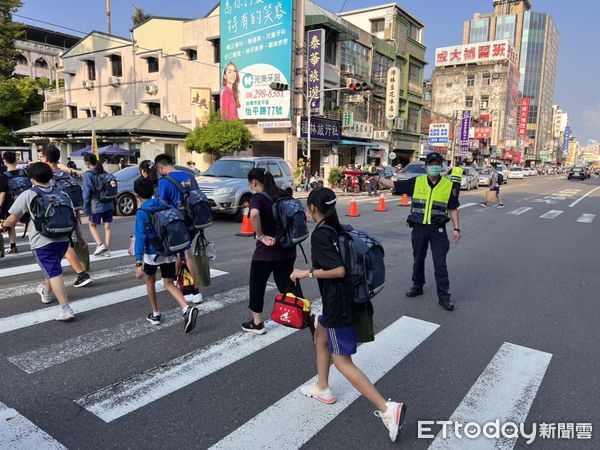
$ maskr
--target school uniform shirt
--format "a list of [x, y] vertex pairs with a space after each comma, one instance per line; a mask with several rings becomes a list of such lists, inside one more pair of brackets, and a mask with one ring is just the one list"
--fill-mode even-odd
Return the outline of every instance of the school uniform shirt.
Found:
[[[175, 184], [165, 177], [161, 177], [158, 181], [158, 192], [159, 198], [171, 206], [178, 208], [183, 198], [182, 194]], [[169, 175], [180, 183], [185, 189], [189, 190], [196, 187], [197, 185], [196, 181], [189, 173], [181, 171], [172, 171]]]
[[[398, 195], [406, 194], [412, 197], [414, 192], [417, 177], [408, 180], [396, 181], [394, 183], [395, 193]], [[459, 189], [455, 183], [450, 198], [448, 202], [448, 210], [456, 209], [460, 206], [459, 199]], [[427, 177], [428, 184], [432, 188], [436, 185]]]
[[[259, 211], [260, 220], [263, 234], [267, 236], [276, 237], [277, 233], [275, 220], [273, 216], [272, 209], [273, 202], [263, 194], [254, 194], [250, 201], [250, 210], [255, 209]], [[257, 240], [254, 254], [252, 259], [259, 261], [276, 261], [296, 257], [296, 247], [290, 248], [282, 248], [277, 243], [273, 246], [268, 246]]]
[[114, 206], [112, 201], [106, 202], [101, 202], [95, 195], [95, 184], [94, 179], [96, 172], [94, 169], [86, 171], [83, 175], [83, 184], [82, 188], [83, 198], [83, 210], [86, 215], [99, 214], [114, 210]]
[[135, 237], [134, 252], [136, 261], [143, 260], [145, 264], [154, 265], [158, 265], [166, 263], [171, 263], [176, 261], [176, 256], [156, 256], [156, 250], [152, 243], [152, 239], [156, 238], [156, 234], [152, 228], [147, 226], [150, 221], [150, 213], [164, 208], [165, 204], [161, 199], [154, 198], [144, 201], [136, 211], [135, 220]]
[[[323, 309], [323, 313], [328, 327], [335, 328], [346, 327], [352, 325], [352, 295], [351, 288], [346, 279], [317, 279], [319, 290], [321, 294]], [[313, 232], [311, 236], [311, 257], [313, 268], [317, 269], [330, 270], [344, 265], [339, 253], [337, 235], [330, 229], [324, 228], [319, 226]]]

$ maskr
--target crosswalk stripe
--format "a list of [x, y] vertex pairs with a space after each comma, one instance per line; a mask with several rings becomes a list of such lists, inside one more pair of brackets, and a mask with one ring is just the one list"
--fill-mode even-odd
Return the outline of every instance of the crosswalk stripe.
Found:
[[540, 216], [540, 218], [547, 219], [554, 219], [563, 213], [563, 211], [561, 210], [551, 210], [546, 213]]
[[466, 203], [461, 205], [460, 205], [458, 209], [462, 209], [472, 206], [476, 205], [478, 203]]
[[594, 219], [597, 216], [594, 214], [582, 214], [577, 220], [577, 222], [582, 223], [592, 223]]
[[522, 207], [512, 210], [506, 214], [516, 215], [520, 215], [532, 209], [531, 207]]
[[[299, 448], [320, 431], [356, 400], [360, 395], [333, 366], [330, 373], [330, 383], [338, 400], [335, 404], [327, 405], [305, 397], [296, 389], [250, 420], [214, 445], [215, 449], [233, 449], [246, 448], [250, 442], [253, 449], [281, 448], [292, 449]], [[361, 345], [353, 360], [374, 384], [400, 362], [434, 332], [440, 325], [404, 316], [376, 335], [375, 341]], [[308, 382], [314, 382], [315, 378]]]
[[[37, 294], [37, 283], [28, 282], [29, 283], [11, 287], [0, 290], [0, 300], [4, 300], [26, 295]], [[122, 266], [91, 272], [91, 278], [95, 281], [107, 278], [110, 278], [126, 274], [132, 274], [133, 277], [134, 270], [132, 264], [128, 264]], [[65, 285], [71, 285], [76, 280], [77, 276], [69, 276], [65, 278]]]
[[511, 450], [516, 443], [516, 439], [487, 439], [482, 435], [476, 439], [458, 438], [454, 432], [453, 424], [458, 423], [463, 425], [472, 421], [483, 427], [487, 423], [499, 420], [501, 425], [507, 422], [518, 424], [524, 423], [551, 359], [552, 354], [505, 342], [472, 387], [448, 420], [452, 423], [449, 427], [445, 439], [441, 430], [429, 448], [430, 450], [447, 449], [500, 449]]
[[[177, 307], [162, 312], [162, 319], [160, 327], [151, 325], [143, 318], [128, 321], [113, 327], [102, 329], [17, 355], [8, 357], [9, 361], [29, 374], [52, 367], [77, 358], [82, 357], [155, 332], [163, 330], [171, 326], [181, 323], [181, 309]], [[199, 316], [205, 315], [233, 304], [241, 302], [248, 297], [248, 287], [240, 287], [212, 296], [199, 306]], [[268, 283], [267, 289], [272, 290], [276, 288], [275, 283]]]
[[[96, 296], [70, 302], [71, 307], [76, 314], [128, 301], [146, 295], [146, 287], [144, 284], [133, 287], [107, 293]], [[57, 309], [54, 307], [47, 307], [42, 309], [23, 313], [11, 316], [0, 318], [0, 334], [32, 326], [37, 324], [54, 320], [57, 314]], [[211, 279], [228, 273], [218, 270], [210, 269]], [[164, 286], [161, 282], [156, 285], [156, 291], [160, 292], [164, 290]]]
[[[206, 347], [194, 351], [128, 379], [106, 387], [74, 401], [80, 406], [91, 412], [108, 423], [176, 391], [258, 351], [294, 333], [299, 330], [286, 327], [268, 321], [265, 322], [266, 334], [259, 337], [243, 332], [239, 332], [218, 341]], [[320, 302], [314, 301], [313, 304], [316, 308]]]
[[[0, 278], [3, 278], [21, 274], [31, 273], [41, 271], [41, 269], [37, 263], [36, 263], [26, 265], [9, 267], [4, 269], [0, 269]], [[108, 257], [104, 256], [96, 256], [90, 255], [90, 262], [96, 262], [114, 259], [129, 256], [127, 248], [123, 250], [111, 251], [111, 256]], [[65, 267], [69, 266], [69, 262], [64, 258], [61, 262], [61, 266]]]
[[0, 448], [15, 450], [35, 449], [46, 450], [67, 450], [64, 446], [15, 410], [0, 402]]

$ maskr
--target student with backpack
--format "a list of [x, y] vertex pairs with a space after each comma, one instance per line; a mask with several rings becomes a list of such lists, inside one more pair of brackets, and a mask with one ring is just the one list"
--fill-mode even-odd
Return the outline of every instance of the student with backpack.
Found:
[[53, 175], [52, 168], [43, 162], [36, 162], [28, 166], [28, 173], [32, 180], [34, 186], [17, 197], [9, 211], [9, 216], [4, 222], [1, 232], [12, 229], [25, 214], [29, 214], [34, 225], [30, 231], [30, 243], [32, 252], [45, 275], [45, 283], [39, 285], [37, 290], [41, 298], [42, 303], [47, 304], [52, 302], [52, 293], [59, 302], [59, 314], [55, 319], [61, 321], [69, 321], [74, 318], [74, 314], [69, 304], [66, 288], [64, 282], [61, 261], [65, 255], [69, 246], [70, 237], [74, 230], [76, 221], [71, 202], [68, 196], [51, 185]]
[[140, 279], [146, 274], [146, 285], [152, 311], [147, 317], [148, 322], [158, 326], [161, 322], [161, 315], [158, 308], [155, 285], [157, 268], [160, 268], [163, 283], [170, 296], [181, 306], [184, 319], [184, 330], [187, 334], [195, 327], [199, 309], [195, 306], [188, 306], [181, 291], [175, 286], [174, 281], [176, 277], [176, 256], [178, 252], [190, 245], [190, 236], [181, 211], [168, 205], [158, 198], [153, 198], [154, 192], [154, 186], [149, 179], [139, 178], [134, 181], [134, 191], [138, 197], [141, 204], [136, 212], [135, 227], [135, 240], [136, 278]]
[[[490, 191], [495, 192], [496, 199], [498, 203], [497, 208], [504, 208], [504, 203], [503, 205], [502, 199], [500, 195], [500, 186], [504, 183], [504, 178], [502, 174], [497, 171], [497, 167], [496, 163], [492, 163], [492, 168], [491, 166], [492, 173], [492, 177], [490, 187]], [[487, 207], [487, 200], [485, 200], [479, 204], [484, 207]]]
[[159, 198], [158, 184], [159, 176], [155, 163], [151, 160], [143, 160], [139, 165], [139, 171], [141, 177], [149, 180], [153, 184], [154, 188], [154, 197]]
[[[70, 174], [61, 170], [58, 166], [60, 159], [60, 151], [55, 145], [47, 145], [44, 150], [42, 161], [49, 165], [53, 172], [53, 183], [56, 188], [66, 193], [69, 197], [73, 206], [77, 218], [75, 232], [77, 240], [76, 245], [86, 248], [87, 244], [83, 235], [80, 223], [80, 212], [83, 206], [83, 200], [82, 189]], [[86, 286], [92, 282], [90, 275], [83, 268], [73, 247], [69, 246], [65, 256], [73, 270], [78, 275], [73, 285], [77, 288]]]
[[[90, 232], [97, 246], [94, 255], [99, 255], [109, 257], [112, 238], [112, 234], [111, 225], [113, 220], [114, 206], [114, 200], [117, 196], [117, 182], [113, 175], [105, 171], [102, 165], [94, 154], [85, 154], [84, 161], [89, 170], [84, 173], [83, 180], [83, 212], [89, 216], [89, 226]], [[103, 223], [104, 225], [104, 242], [100, 237], [97, 227]]]
[[[11, 151], [7, 151], [3, 153], [7, 169], [4, 173], [0, 174], [0, 220], [4, 219], [8, 216], [8, 212], [15, 199], [22, 193], [32, 187], [30, 179], [27, 173], [24, 169], [19, 169], [16, 164], [16, 153]], [[16, 230], [12, 227], [9, 232], [10, 248], [6, 253], [9, 254], [16, 254], [18, 251], [16, 243], [17, 239]], [[27, 223], [29, 215], [25, 214], [21, 220], [21, 223]]]
[[363, 395], [374, 404], [377, 409], [374, 414], [381, 418], [389, 433], [390, 439], [394, 442], [402, 425], [407, 408], [405, 404], [385, 400], [378, 390], [360, 369], [354, 365], [351, 355], [357, 352], [357, 338], [353, 323], [353, 304], [355, 300], [352, 285], [349, 281], [346, 265], [340, 253], [339, 236], [348, 231], [340, 224], [335, 206], [337, 200], [334, 192], [328, 188], [317, 188], [311, 192], [307, 200], [307, 204], [310, 215], [317, 225], [311, 236], [311, 250], [312, 268], [308, 270], [295, 269], [290, 276], [292, 281], [313, 277], [318, 283], [323, 305], [323, 314], [315, 317], [315, 342], [317, 366], [317, 382], [313, 385], [305, 385], [300, 388], [302, 394], [327, 404], [335, 403], [336, 399], [328, 382], [331, 359], [340, 373]]
[[289, 285], [289, 278], [293, 270], [296, 257], [296, 251], [295, 244], [284, 249], [277, 240], [277, 225], [273, 212], [274, 203], [281, 199], [289, 197], [288, 193], [279, 188], [275, 183], [272, 174], [261, 168], [254, 168], [249, 171], [247, 178], [253, 195], [250, 201], [250, 208], [249, 217], [256, 234], [256, 246], [250, 266], [249, 293], [249, 306], [252, 316], [247, 322], [242, 323], [242, 330], [246, 332], [261, 335], [266, 332], [262, 317], [267, 282], [272, 273], [279, 291], [283, 294]]

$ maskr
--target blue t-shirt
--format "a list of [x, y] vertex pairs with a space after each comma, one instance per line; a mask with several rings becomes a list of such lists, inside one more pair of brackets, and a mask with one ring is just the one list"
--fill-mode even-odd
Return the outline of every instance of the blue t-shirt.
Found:
[[[182, 200], [182, 194], [175, 184], [165, 177], [161, 177], [158, 182], [158, 186], [159, 198], [168, 204], [173, 207], [179, 207], [179, 204]], [[172, 171], [169, 175], [179, 182], [185, 189], [189, 190], [197, 185], [194, 178], [188, 173], [181, 171]]]

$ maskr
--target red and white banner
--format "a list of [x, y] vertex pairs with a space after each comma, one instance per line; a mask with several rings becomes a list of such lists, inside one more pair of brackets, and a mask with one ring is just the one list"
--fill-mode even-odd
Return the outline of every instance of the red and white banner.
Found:
[[479, 140], [482, 139], [490, 139], [491, 137], [491, 128], [489, 127], [474, 127], [474, 138]]
[[464, 64], [492, 62], [504, 61], [508, 60], [513, 65], [518, 66], [519, 57], [517, 52], [511, 45], [508, 40], [498, 40], [478, 43], [439, 48], [436, 49], [435, 63], [435, 67], [460, 65]]
[[527, 137], [527, 127], [529, 111], [530, 103], [530, 98], [524, 96], [521, 100], [521, 104], [519, 108], [518, 119], [518, 137]]

